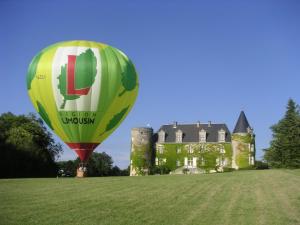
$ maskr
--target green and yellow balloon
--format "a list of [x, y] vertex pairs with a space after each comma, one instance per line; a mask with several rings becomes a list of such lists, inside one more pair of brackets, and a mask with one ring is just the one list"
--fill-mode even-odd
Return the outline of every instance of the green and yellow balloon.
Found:
[[86, 162], [93, 150], [117, 128], [127, 115], [133, 106], [138, 92], [138, 77], [134, 66], [130, 59], [121, 51], [110, 46], [100, 43], [88, 41], [69, 41], [54, 44], [44, 49], [34, 57], [29, 67], [27, 77], [27, 89], [33, 105], [47, 125], [72, 149], [76, 152], [82, 162]]

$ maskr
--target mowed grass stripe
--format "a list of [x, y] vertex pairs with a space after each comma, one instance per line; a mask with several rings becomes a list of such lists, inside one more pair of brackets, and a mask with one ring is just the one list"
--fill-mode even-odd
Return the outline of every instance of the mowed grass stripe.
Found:
[[[284, 223], [287, 224], [300, 224], [300, 220], [299, 215], [300, 210], [299, 205], [293, 204], [293, 198], [297, 196], [299, 196], [299, 182], [296, 188], [295, 184], [296, 180], [290, 174], [285, 171], [280, 171], [275, 175], [279, 177], [277, 178], [278, 182], [274, 182], [276, 181], [270, 177], [266, 177], [267, 180], [268, 178], [268, 184], [270, 184], [270, 188], [277, 191], [268, 192], [267, 194], [271, 195], [272, 200], [274, 205], [278, 205], [277, 210], [278, 221], [286, 222]], [[286, 185], [289, 184], [289, 186]]]
[[160, 225], [177, 224], [231, 224], [261, 224], [296, 225], [300, 224], [300, 170], [269, 170], [265, 171], [242, 171], [230, 173], [218, 174], [170, 176], [126, 177], [116, 177], [77, 179], [72, 178], [64, 179], [22, 179], [0, 180], [0, 224], [116, 224], [156, 224]]
[[[108, 188], [113, 189], [118, 187], [111, 184], [115, 181], [107, 183], [108, 182], [102, 182], [98, 179], [90, 178], [82, 181], [71, 179], [59, 179], [61, 180], [52, 179], [53, 185], [47, 187], [46, 185], [39, 186], [45, 180], [41, 179], [36, 180], [37, 184], [34, 189], [26, 189], [27, 185], [31, 186], [32, 180], [18, 180], [24, 184], [22, 188], [17, 185], [11, 202], [18, 203], [18, 204], [6, 205], [13, 211], [18, 213], [18, 205], [26, 205], [26, 208], [23, 209], [19, 218], [21, 223], [28, 220], [29, 223], [36, 223], [35, 219], [30, 221], [30, 218], [34, 218], [34, 215], [45, 215], [40, 219], [45, 218], [47, 223], [48, 218], [55, 214], [57, 218], [62, 218], [67, 217], [68, 213], [73, 218], [78, 209], [82, 210], [83, 206], [89, 205], [91, 193], [89, 190], [93, 190], [98, 192], [98, 195], [102, 193], [111, 194], [110, 192], [106, 192]], [[64, 184], [57, 187], [57, 182], [61, 182]], [[19, 192], [23, 193], [23, 198], [19, 196]], [[88, 185], [85, 183], [89, 180]], [[100, 180], [107, 180], [105, 178]], [[48, 180], [44, 183], [47, 184]], [[43, 207], [45, 205], [48, 207]]]

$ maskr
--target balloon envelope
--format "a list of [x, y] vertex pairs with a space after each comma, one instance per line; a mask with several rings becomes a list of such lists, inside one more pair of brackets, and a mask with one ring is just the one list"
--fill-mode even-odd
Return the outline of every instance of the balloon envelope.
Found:
[[137, 96], [138, 90], [138, 79], [136, 71], [133, 64], [127, 56], [119, 50], [110, 46], [101, 43], [86, 41], [69, 41], [54, 44], [44, 49], [34, 57], [28, 69], [27, 78], [27, 89], [31, 100], [35, 108], [48, 126], [72, 149], [76, 152], [82, 161], [86, 161], [94, 149], [117, 128], [127, 115], [131, 109]]

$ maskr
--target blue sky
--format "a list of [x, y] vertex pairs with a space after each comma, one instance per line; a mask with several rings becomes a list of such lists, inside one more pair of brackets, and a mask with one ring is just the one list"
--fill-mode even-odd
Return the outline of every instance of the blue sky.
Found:
[[[118, 166], [125, 168], [129, 163], [130, 141], [130, 131], [131, 127], [151, 125], [156, 131], [160, 125], [175, 122], [190, 123], [201, 121], [225, 122], [232, 131], [241, 110], [245, 111], [246, 115], [256, 134], [257, 156], [262, 157], [262, 149], [268, 147], [271, 136], [270, 126], [282, 118], [289, 97], [300, 103], [299, 85], [300, 77], [300, 0], [274, 0], [244, 1], [240, 0], [188, 1], [140, 1], [136, 0], [110, 1], [60, 1], [56, 0], [46, 1], [25, 1], [3, 0], [0, 3], [0, 60], [0, 113], [10, 111], [16, 114], [25, 114], [35, 111], [27, 95], [25, 80], [28, 65], [35, 54], [47, 46], [59, 41], [82, 39], [106, 43], [122, 50], [133, 60], [139, 74], [140, 90], [135, 106], [123, 123], [96, 151], [104, 151], [111, 155]], [[75, 154], [64, 145], [65, 150], [60, 159], [75, 159]]]

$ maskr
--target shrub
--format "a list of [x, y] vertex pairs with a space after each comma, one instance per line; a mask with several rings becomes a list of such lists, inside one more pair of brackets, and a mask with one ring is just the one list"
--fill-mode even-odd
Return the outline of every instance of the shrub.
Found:
[[236, 170], [233, 168], [227, 167], [223, 167], [223, 172], [232, 172]]
[[258, 170], [269, 169], [269, 167], [268, 163], [261, 161], [256, 161], [255, 164], [255, 168]]

